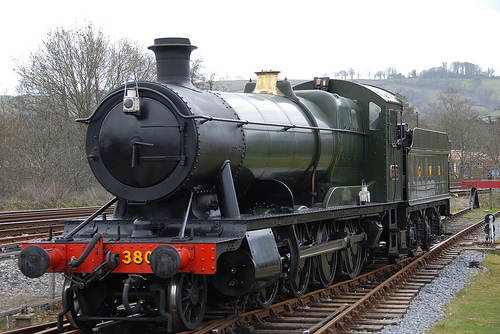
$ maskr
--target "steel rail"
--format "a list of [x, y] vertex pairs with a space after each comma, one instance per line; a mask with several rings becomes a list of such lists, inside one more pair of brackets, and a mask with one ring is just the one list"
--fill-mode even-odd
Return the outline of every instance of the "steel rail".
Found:
[[21, 222], [33, 220], [49, 219], [59, 219], [79, 217], [86, 216], [90, 215], [101, 207], [81, 207], [79, 208], [73, 208], [51, 209], [36, 210], [14, 211], [6, 211], [0, 212], [0, 228], [5, 228], [11, 223], [17, 222]]
[[[98, 209], [101, 214], [100, 207], [82, 207], [78, 208], [72, 208], [37, 210], [16, 211], [0, 212], [0, 247], [2, 248], [18, 246], [20, 243], [31, 240], [47, 238], [49, 234], [49, 230], [52, 228], [53, 236], [59, 236], [63, 232], [65, 219], [78, 218], [86, 218], [94, 214]], [[104, 211], [105, 214], [112, 214], [112, 208], [109, 208]]]
[[53, 221], [45, 221], [38, 225], [33, 225], [29, 224], [28, 227], [21, 227], [24, 223], [20, 223], [21, 226], [18, 228], [14, 228], [6, 230], [0, 230], [0, 238], [4, 238], [20, 236], [20, 235], [38, 233], [42, 232], [47, 232], [51, 226], [55, 230], [62, 230], [64, 226], [64, 222], [61, 220], [55, 220]]
[[[45, 239], [49, 237], [49, 233], [47, 232], [45, 233], [39, 233], [35, 234], [23, 235], [11, 237], [6, 237], [0, 238], [0, 246], [1, 248], [8, 247], [20, 246], [21, 243], [28, 241], [38, 240], [41, 239]], [[61, 235], [63, 231], [62, 227], [60, 230], [54, 230], [53, 233], [53, 237], [56, 237]]]

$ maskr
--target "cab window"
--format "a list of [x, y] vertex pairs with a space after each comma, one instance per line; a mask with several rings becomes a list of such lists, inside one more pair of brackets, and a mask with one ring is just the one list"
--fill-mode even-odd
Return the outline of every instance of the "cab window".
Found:
[[376, 104], [370, 101], [369, 106], [370, 127], [370, 130], [380, 130], [381, 128], [381, 111], [382, 111], [381, 107]]

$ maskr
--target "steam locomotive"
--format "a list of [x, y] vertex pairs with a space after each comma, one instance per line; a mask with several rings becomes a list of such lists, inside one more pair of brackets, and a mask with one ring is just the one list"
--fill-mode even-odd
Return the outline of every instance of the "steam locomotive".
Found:
[[[63, 288], [63, 310], [58, 318], [61, 326], [65, 315], [74, 326], [87, 330], [101, 321], [115, 320], [157, 323], [171, 331], [197, 328], [203, 318], [207, 305], [219, 303], [270, 306], [279, 294], [302, 296], [309, 288], [330, 286], [335, 280], [357, 276], [365, 260], [381, 256], [395, 261], [429, 247], [433, 234], [442, 234], [441, 217], [449, 214], [448, 158], [450, 147], [446, 133], [417, 128], [411, 129], [402, 122], [402, 103], [392, 93], [377, 87], [321, 77], [294, 87], [286, 80], [278, 80], [278, 71], [259, 72], [257, 82], [247, 82], [243, 93], [201, 91], [190, 83], [190, 53], [197, 48], [184, 38], [159, 38], [150, 48], [156, 54], [158, 82], [129, 82], [109, 93], [88, 118], [76, 120], [87, 125], [86, 152], [89, 164], [98, 181], [115, 197], [89, 218], [67, 220], [62, 236], [24, 244], [19, 259], [19, 268], [26, 276], [36, 278], [47, 272], [61, 272], [66, 277]], [[102, 213], [112, 204], [115, 210], [111, 217]]]

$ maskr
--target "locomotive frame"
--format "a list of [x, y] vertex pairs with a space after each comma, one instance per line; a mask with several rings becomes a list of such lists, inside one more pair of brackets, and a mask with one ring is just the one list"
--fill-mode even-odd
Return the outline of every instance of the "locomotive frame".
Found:
[[[442, 233], [441, 216], [449, 215], [448, 155], [450, 148], [446, 134], [424, 129], [410, 129], [402, 121], [402, 103], [391, 93], [377, 87], [320, 77], [292, 88], [290, 82], [277, 80], [278, 71], [258, 72], [258, 80], [247, 84], [243, 93], [206, 92], [195, 89], [189, 81], [189, 55], [196, 48], [186, 39], [156, 39], [151, 49], [157, 54], [158, 82], [131, 82], [110, 92], [87, 119], [79, 120], [87, 125], [87, 157], [97, 180], [116, 197], [89, 218], [67, 220], [62, 237], [25, 244], [19, 258], [19, 268], [28, 277], [37, 277], [46, 272], [62, 272], [67, 277], [63, 287], [64, 310], [59, 316], [60, 326], [65, 315], [76, 328], [88, 329], [98, 322], [109, 320], [156, 322], [170, 330], [194, 329], [201, 323], [207, 303], [228, 303], [267, 307], [273, 303], [278, 294], [302, 295], [311, 287], [327, 287], [337, 279], [356, 277], [367, 258], [382, 257], [395, 261], [429, 247], [433, 235]], [[115, 207], [113, 217], [100, 214], [113, 203]]]

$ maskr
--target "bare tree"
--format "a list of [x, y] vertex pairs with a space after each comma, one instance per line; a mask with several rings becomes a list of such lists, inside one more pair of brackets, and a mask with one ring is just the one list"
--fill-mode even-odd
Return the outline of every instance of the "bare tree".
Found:
[[47, 98], [54, 109], [72, 118], [87, 116], [107, 92], [128, 79], [151, 79], [155, 77], [155, 65], [153, 53], [142, 51], [139, 46], [125, 39], [113, 44], [106, 38], [101, 30], [95, 30], [91, 24], [85, 27], [72, 30], [58, 29], [50, 32], [40, 48], [30, 55], [30, 60], [25, 64], [18, 64], [17, 72], [20, 77], [20, 92], [41, 98]]
[[347, 72], [351, 79], [352, 80], [354, 80], [354, 76], [356, 73], [356, 71], [351, 67], [349, 68], [348, 68]]
[[349, 75], [348, 71], [344, 70], [342, 70], [338, 72], [338, 74], [343, 80], [347, 80], [348, 75]]
[[7, 182], [7, 175], [8, 175], [7, 171], [8, 165], [7, 156], [6, 151], [7, 153], [7, 147], [6, 142], [8, 138], [8, 130], [9, 128], [7, 120], [8, 115], [4, 112], [5, 104], [5, 97], [0, 98], [0, 196], [4, 192]]
[[402, 120], [405, 124], [406, 122], [410, 128], [413, 128], [418, 126], [418, 114], [416, 111], [414, 106], [410, 104], [410, 103], [407, 98], [407, 97], [399, 93], [396, 93], [396, 97], [401, 101], [403, 102], [403, 111]]
[[72, 30], [57, 29], [48, 33], [47, 37], [36, 51], [30, 54], [29, 62], [17, 64], [17, 72], [21, 78], [18, 92], [22, 94], [17, 102], [15, 118], [20, 130], [10, 140], [9, 156], [25, 160], [16, 160], [18, 179], [18, 188], [33, 186], [39, 189], [46, 187], [50, 184], [58, 183], [72, 191], [81, 191], [94, 181], [85, 158], [84, 142], [86, 127], [74, 122], [75, 118], [87, 117], [107, 92], [130, 79], [139, 80], [153, 80], [156, 76], [156, 67], [153, 53], [125, 39], [112, 44], [101, 31], [89, 26]]
[[495, 119], [490, 118], [485, 122], [483, 122], [482, 126], [479, 130], [477, 134], [481, 139], [482, 147], [481, 152], [485, 153], [487, 164], [486, 162], [486, 167], [490, 170], [494, 168], [500, 168], [500, 119]]
[[224, 90], [224, 87], [216, 82], [215, 79], [216, 74], [213, 73], [207, 78], [206, 74], [202, 71], [204, 68], [203, 62], [203, 58], [196, 58], [191, 61], [190, 68], [190, 79], [194, 86], [200, 89], [209, 90], [215, 90], [217, 91]]
[[447, 132], [452, 145], [452, 149], [457, 150], [459, 158], [458, 164], [459, 168], [457, 171], [459, 179], [463, 179], [466, 166], [470, 164], [477, 163], [478, 153], [481, 147], [481, 141], [478, 135], [479, 127], [482, 123], [479, 118], [477, 113], [473, 109], [467, 96], [456, 89], [450, 89], [439, 94], [438, 101], [435, 105], [435, 122], [437, 129]]
[[[20, 157], [15, 155], [14, 153], [17, 148], [23, 145], [23, 142], [17, 140], [16, 135], [22, 132], [23, 129], [15, 113], [16, 107], [15, 103], [17, 98], [15, 97], [3, 97], [1, 100], [2, 111], [0, 113], [0, 195], [5, 196], [14, 190], [18, 184], [17, 179], [19, 174], [19, 168], [18, 161]], [[30, 160], [23, 156], [23, 159], [28, 161]]]

